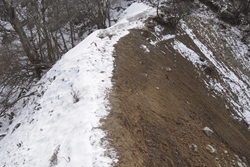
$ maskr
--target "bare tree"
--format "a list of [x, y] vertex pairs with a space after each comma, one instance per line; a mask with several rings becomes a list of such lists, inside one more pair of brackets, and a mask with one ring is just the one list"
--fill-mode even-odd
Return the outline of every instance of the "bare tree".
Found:
[[17, 101], [22, 98], [27, 91], [29, 87], [33, 82], [36, 77], [36, 75], [33, 70], [33, 65], [29, 64], [29, 60], [27, 58], [19, 56], [19, 54], [24, 54], [21, 48], [17, 45], [15, 45], [10, 43], [1, 46], [0, 61], [0, 86], [1, 84], [0, 91], [0, 117], [5, 115], [6, 109], [12, 106]]
[[[12, 1], [10, 2], [5, 0], [1, 0], [3, 7], [4, 14], [6, 17], [6, 18], [12, 26], [15, 31], [18, 35], [25, 53], [29, 60], [32, 64], [36, 65], [40, 63], [40, 60], [34, 49], [31, 44], [27, 36], [20, 19], [18, 17], [17, 13], [15, 9], [12, 5]], [[40, 79], [41, 72], [40, 68], [41, 67], [37, 66], [34, 68], [37, 75]]]
[[[80, 10], [82, 14], [81, 13], [81, 17], [84, 16], [85, 15], [87, 23], [87, 24], [91, 25], [95, 25], [97, 28], [98, 29], [105, 28], [109, 26], [111, 26], [111, 21], [110, 12], [112, 0], [81, 0], [82, 6]], [[84, 15], [83, 14], [84, 12]]]
[[190, 11], [191, 1], [175, 0], [171, 0], [164, 2], [160, 3], [160, 0], [159, 0], [157, 6], [157, 21], [162, 24], [167, 25], [175, 29], [181, 19], [183, 19]]
[[11, 0], [0, 0], [0, 48], [1, 46], [0, 60], [0, 116], [3, 115], [5, 110], [23, 97], [27, 96], [25, 94], [32, 83], [41, 77], [44, 68], [48, 69], [66, 52], [71, 48], [75, 46], [78, 41], [79, 36], [94, 29], [105, 28], [111, 25], [111, 7], [116, 0], [32, 0], [21, 0], [17, 1]]

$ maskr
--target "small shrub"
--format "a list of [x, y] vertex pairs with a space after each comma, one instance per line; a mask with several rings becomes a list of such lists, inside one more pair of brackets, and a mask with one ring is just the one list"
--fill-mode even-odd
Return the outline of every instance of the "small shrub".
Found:
[[204, 71], [206, 75], [212, 75], [214, 71], [214, 67], [211, 65], [203, 65], [202, 68], [203, 66], [203, 71]]
[[15, 124], [17, 125], [13, 128], [12, 133], [18, 128], [20, 127], [21, 123], [17, 123], [19, 124]]
[[76, 103], [80, 100], [79, 95], [80, 94], [79, 91], [75, 91], [73, 88], [71, 94], [73, 98], [73, 103]]
[[54, 151], [52, 157], [50, 159], [50, 167], [52, 167], [58, 164], [58, 154], [60, 149], [60, 145], [58, 145]]

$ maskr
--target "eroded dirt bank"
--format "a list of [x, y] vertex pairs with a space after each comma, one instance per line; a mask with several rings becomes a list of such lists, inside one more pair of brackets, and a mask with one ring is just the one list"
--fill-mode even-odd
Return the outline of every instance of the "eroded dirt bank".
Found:
[[[229, 114], [231, 109], [225, 109], [225, 101], [206, 88], [202, 80], [207, 75], [205, 70], [198, 73], [194, 66], [173, 49], [171, 43], [172, 39], [159, 43], [156, 47], [150, 44], [148, 40], [153, 37], [149, 31], [139, 30], [131, 30], [130, 34], [121, 39], [115, 48], [115, 65], [113, 81], [114, 86], [110, 98], [112, 109], [108, 117], [105, 121], [104, 127], [108, 132], [108, 137], [111, 144], [118, 153], [119, 161], [115, 166], [122, 167], [168, 167], [205, 166], [209, 167], [224, 166], [232, 166], [238, 162], [235, 153], [242, 159], [247, 166], [250, 166], [249, 160], [250, 152], [250, 134], [246, 126], [231, 118]], [[202, 130], [206, 125], [214, 131], [213, 137], [207, 137]], [[210, 145], [217, 150], [217, 154], [213, 155], [206, 149], [206, 145]], [[181, 41], [188, 40], [182, 36], [175, 36]], [[195, 49], [195, 45], [190, 41], [186, 41], [191, 47]], [[210, 75], [217, 75], [216, 71], [208, 71]], [[142, 45], [146, 46], [146, 50]]]

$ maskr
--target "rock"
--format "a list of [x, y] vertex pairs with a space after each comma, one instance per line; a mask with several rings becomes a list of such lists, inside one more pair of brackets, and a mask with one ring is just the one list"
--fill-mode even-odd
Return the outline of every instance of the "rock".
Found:
[[193, 148], [194, 151], [197, 152], [198, 152], [198, 146], [194, 144], [192, 144]]
[[214, 132], [210, 129], [210, 128], [207, 127], [203, 128], [203, 130], [208, 137], [211, 137]]
[[217, 154], [217, 150], [210, 145], [207, 145], [206, 148], [206, 150], [212, 154], [214, 156], [218, 155]]
[[1, 133], [0, 135], [0, 139], [1, 138], [5, 137], [7, 133]]
[[166, 67], [166, 71], [168, 72], [172, 72], [172, 69], [170, 67]]
[[189, 148], [196, 152], [198, 152], [198, 146], [195, 144], [189, 144]]

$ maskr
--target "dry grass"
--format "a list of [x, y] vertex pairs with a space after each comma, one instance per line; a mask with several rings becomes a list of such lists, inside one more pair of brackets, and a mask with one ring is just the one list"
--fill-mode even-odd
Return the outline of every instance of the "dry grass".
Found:
[[50, 159], [50, 167], [52, 167], [58, 164], [58, 154], [60, 149], [60, 145], [58, 145], [54, 151], [51, 158]]

